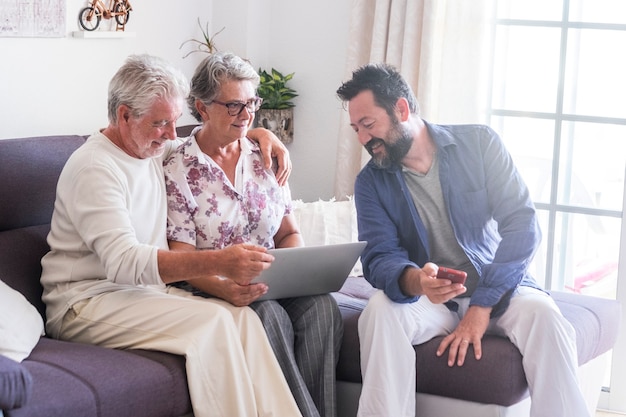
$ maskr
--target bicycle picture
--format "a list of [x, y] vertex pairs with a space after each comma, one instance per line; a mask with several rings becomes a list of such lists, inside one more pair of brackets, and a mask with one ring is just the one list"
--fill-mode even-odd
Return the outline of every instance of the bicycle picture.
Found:
[[109, 0], [109, 7], [105, 6], [104, 0], [90, 0], [89, 5], [81, 10], [79, 14], [79, 23], [82, 28], [87, 31], [95, 31], [99, 26], [102, 18], [107, 19], [114, 18], [117, 24], [115, 29], [123, 31], [128, 21], [132, 7], [129, 0]]

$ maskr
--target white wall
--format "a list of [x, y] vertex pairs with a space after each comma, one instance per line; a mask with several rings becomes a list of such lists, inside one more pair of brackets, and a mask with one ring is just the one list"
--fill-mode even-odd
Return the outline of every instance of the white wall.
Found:
[[[72, 37], [72, 32], [78, 30], [77, 16], [80, 9], [86, 5], [86, 0], [67, 0], [67, 36], [63, 38], [0, 38], [0, 139], [55, 134], [88, 134], [107, 125], [106, 98], [108, 81], [127, 56], [133, 53], [148, 53], [164, 57], [182, 69], [189, 78], [202, 55], [197, 53], [182, 59], [192, 46], [180, 47], [185, 40], [201, 36], [197, 23], [198, 16], [204, 25], [208, 21], [211, 34], [226, 27], [215, 39], [218, 49], [232, 51], [251, 60], [255, 67], [274, 68], [286, 73], [296, 72], [291, 86], [301, 95], [296, 99], [294, 142], [289, 145], [294, 168], [290, 181], [293, 197], [307, 201], [330, 198], [333, 194], [333, 181], [336, 159], [336, 145], [341, 105], [334, 95], [345, 71], [345, 55], [348, 32], [350, 1], [320, 0], [309, 2], [301, 0], [183, 0], [176, 2], [161, 0], [134, 0], [132, 13], [125, 31], [136, 36], [117, 39], [84, 39]], [[178, 125], [193, 123], [193, 119], [186, 113]], [[102, 25], [106, 27], [111, 21], [103, 20]]]

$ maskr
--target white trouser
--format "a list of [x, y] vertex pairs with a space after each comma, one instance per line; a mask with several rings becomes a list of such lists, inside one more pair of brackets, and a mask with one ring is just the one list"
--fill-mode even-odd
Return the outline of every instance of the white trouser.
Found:
[[[403, 304], [392, 302], [380, 289], [370, 299], [359, 320], [359, 331], [363, 384], [358, 413], [359, 417], [380, 416], [415, 417], [416, 370], [414, 345], [421, 344], [435, 337], [450, 334], [456, 327], [468, 308], [469, 298], [457, 299], [459, 306], [458, 312], [451, 312], [444, 304], [432, 304], [427, 297], [420, 297], [416, 303]], [[563, 316], [551, 297], [543, 292], [529, 287], [520, 287], [514, 295], [508, 308], [502, 316], [491, 320], [487, 332], [507, 336], [520, 351], [531, 397], [531, 417], [590, 417], [578, 384], [577, 352], [575, 330]], [[489, 361], [489, 357], [483, 356], [482, 361]]]
[[64, 317], [61, 335], [63, 339], [88, 343], [115, 348], [135, 348], [156, 350], [185, 356], [188, 384], [194, 415], [198, 417], [213, 416], [236, 416], [245, 417], [256, 416], [289, 417], [301, 415], [267, 339], [264, 329], [256, 313], [248, 307], [235, 307], [222, 300], [197, 297], [182, 289], [169, 288], [167, 293], [141, 288], [131, 288], [96, 296], [91, 299], [77, 303]]

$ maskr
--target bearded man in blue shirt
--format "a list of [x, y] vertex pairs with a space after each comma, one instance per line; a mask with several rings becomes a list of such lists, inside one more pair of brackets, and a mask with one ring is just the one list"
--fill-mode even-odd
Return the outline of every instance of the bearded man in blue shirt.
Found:
[[[447, 355], [449, 366], [463, 366], [470, 344], [477, 360], [482, 358], [481, 340], [487, 332], [508, 337], [520, 350], [531, 396], [531, 417], [548, 416], [589, 417], [577, 378], [577, 356], [575, 332], [549, 295], [541, 289], [527, 269], [539, 245], [541, 236], [535, 209], [526, 186], [498, 135], [489, 127], [481, 125], [435, 125], [422, 120], [414, 93], [397, 70], [387, 64], [368, 64], [354, 71], [352, 79], [342, 84], [336, 93], [348, 108], [351, 126], [372, 158], [356, 177], [355, 194], [360, 240], [369, 241], [362, 257], [365, 278], [378, 290], [370, 299], [359, 320], [363, 388], [359, 404], [358, 416], [415, 416], [415, 352], [412, 346], [423, 343], [437, 336], [445, 336], [437, 349], [437, 356]], [[435, 277], [441, 265], [467, 272], [466, 285]]]

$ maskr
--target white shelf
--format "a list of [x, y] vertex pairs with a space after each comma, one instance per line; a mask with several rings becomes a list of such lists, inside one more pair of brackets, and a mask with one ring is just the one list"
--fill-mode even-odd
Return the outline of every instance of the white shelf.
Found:
[[96, 39], [101, 38], [129, 38], [137, 36], [135, 32], [119, 31], [97, 31], [73, 31], [72, 36], [76, 38]]

